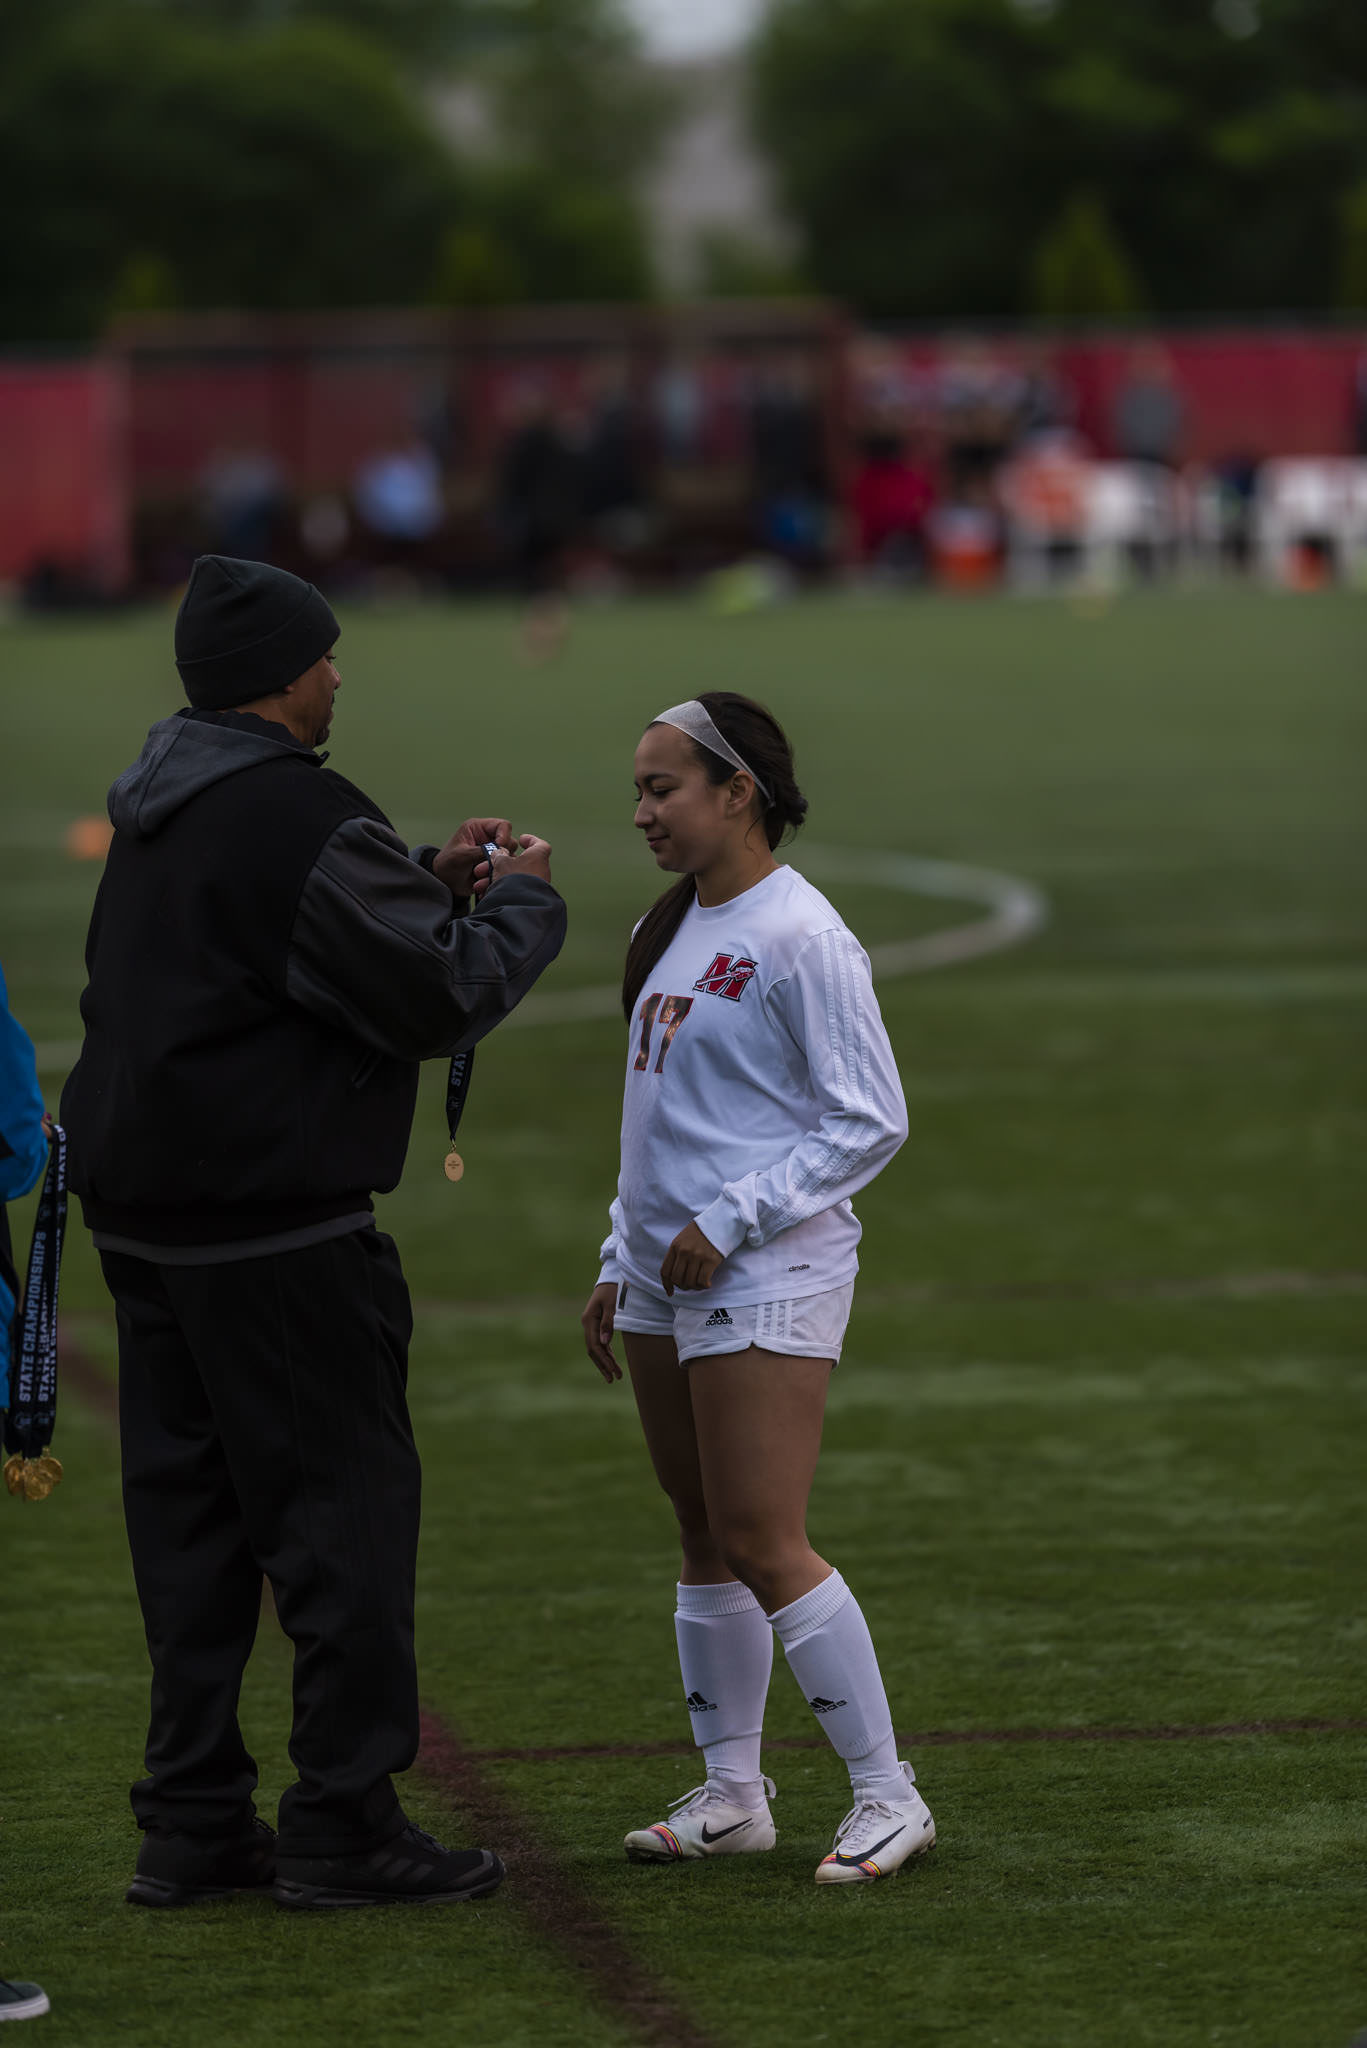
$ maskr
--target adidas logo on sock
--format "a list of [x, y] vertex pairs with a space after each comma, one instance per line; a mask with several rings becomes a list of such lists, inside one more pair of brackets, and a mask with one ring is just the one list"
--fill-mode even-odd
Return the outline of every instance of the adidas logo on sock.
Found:
[[831, 1700], [817, 1695], [808, 1702], [812, 1710], [818, 1714], [825, 1714], [836, 1710], [848, 1704], [846, 1700]]
[[722, 1306], [713, 1311], [706, 1321], [704, 1328], [729, 1327], [733, 1326], [729, 1312]]
[[686, 1703], [691, 1714], [716, 1710], [716, 1703], [708, 1702], [700, 1691], [695, 1691], [686, 1696]]

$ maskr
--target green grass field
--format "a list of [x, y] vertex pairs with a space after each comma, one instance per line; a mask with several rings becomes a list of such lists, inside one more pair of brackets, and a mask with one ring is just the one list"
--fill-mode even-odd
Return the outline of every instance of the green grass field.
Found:
[[[418, 1631], [425, 1701], [484, 1759], [464, 1807], [421, 1767], [404, 1790], [415, 1818], [461, 1841], [504, 1806], [557, 1861], [569, 1917], [528, 1877], [474, 1910], [296, 1919], [255, 1900], [157, 1916], [121, 1904], [137, 1841], [124, 1790], [138, 1770], [148, 1675], [120, 1526], [116, 1448], [102, 1405], [67, 1386], [56, 1445], [68, 1478], [44, 1507], [0, 1501], [0, 1971], [45, 1983], [54, 2044], [627, 2043], [950, 2042], [969, 2048], [1345, 2048], [1367, 2019], [1364, 1925], [1364, 1250], [1364, 600], [1215, 593], [1070, 603], [816, 600], [734, 622], [649, 604], [585, 614], [558, 663], [523, 667], [510, 614], [494, 609], [346, 613], [333, 759], [418, 839], [489, 807], [549, 836], [572, 919], [566, 951], [517, 1021], [483, 1048], [462, 1138], [466, 1180], [445, 1184], [439, 1072], [428, 1071], [404, 1185], [383, 1206], [419, 1304], [411, 1390], [426, 1472]], [[690, 1751], [611, 1756], [614, 1746], [687, 1744], [670, 1629], [676, 1555], [624, 1390], [604, 1388], [582, 1355], [577, 1327], [614, 1175], [622, 1028], [562, 1000], [611, 983], [654, 871], [631, 829], [631, 747], [650, 712], [708, 685], [760, 694], [790, 727], [811, 806], [812, 872], [871, 946], [983, 915], [862, 881], [847, 856], [890, 849], [1007, 871], [1047, 891], [1052, 921], [1028, 946], [879, 986], [911, 1107], [910, 1143], [864, 1199], [864, 1278], [833, 1402], [810, 1526], [864, 1601], [899, 1723], [939, 1825], [940, 1847], [893, 1884], [834, 1896], [810, 1877], [845, 1806], [843, 1768], [822, 1749], [776, 1746], [778, 1852], [679, 1872], [628, 1868], [619, 1840], [698, 1780]], [[82, 939], [98, 869], [66, 858], [62, 841], [177, 698], [167, 612], [0, 632], [0, 957], [54, 1102], [78, 1027]], [[268, 1812], [286, 1777], [288, 1646], [264, 1625], [243, 1708]], [[94, 1257], [73, 1228], [62, 1303], [80, 1351], [112, 1381], [113, 1332]], [[769, 1710], [776, 1745], [813, 1735], [811, 1717], [780, 1663]]]

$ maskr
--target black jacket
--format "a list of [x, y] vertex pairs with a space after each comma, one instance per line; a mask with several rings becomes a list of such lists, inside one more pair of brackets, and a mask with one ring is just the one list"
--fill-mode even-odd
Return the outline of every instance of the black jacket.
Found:
[[470, 1048], [513, 1008], [564, 943], [565, 904], [545, 880], [509, 875], [465, 916], [430, 870], [430, 849], [411, 855], [374, 803], [278, 726], [245, 714], [184, 711], [153, 727], [141, 756], [109, 792], [115, 833], [87, 939], [83, 1053], [63, 1092], [61, 1117], [70, 1137], [71, 1182], [93, 1231], [161, 1246], [208, 1246], [270, 1236], [368, 1209], [370, 1194], [396, 1185], [405, 1160], [421, 1059]]

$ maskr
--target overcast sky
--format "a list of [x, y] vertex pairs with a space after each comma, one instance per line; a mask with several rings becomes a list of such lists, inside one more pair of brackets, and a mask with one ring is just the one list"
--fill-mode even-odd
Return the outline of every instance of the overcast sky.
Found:
[[628, 10], [639, 23], [653, 52], [663, 56], [678, 57], [694, 55], [726, 47], [742, 39], [759, 15], [764, 0], [627, 0]]

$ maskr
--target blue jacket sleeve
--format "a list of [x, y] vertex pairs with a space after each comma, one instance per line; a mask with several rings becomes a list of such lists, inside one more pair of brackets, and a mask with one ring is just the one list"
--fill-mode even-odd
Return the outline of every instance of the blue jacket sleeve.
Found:
[[28, 1035], [10, 1014], [4, 978], [0, 971], [0, 1201], [14, 1200], [30, 1191], [40, 1178], [48, 1157], [48, 1143], [42, 1128], [44, 1106], [37, 1078], [34, 1050]]

